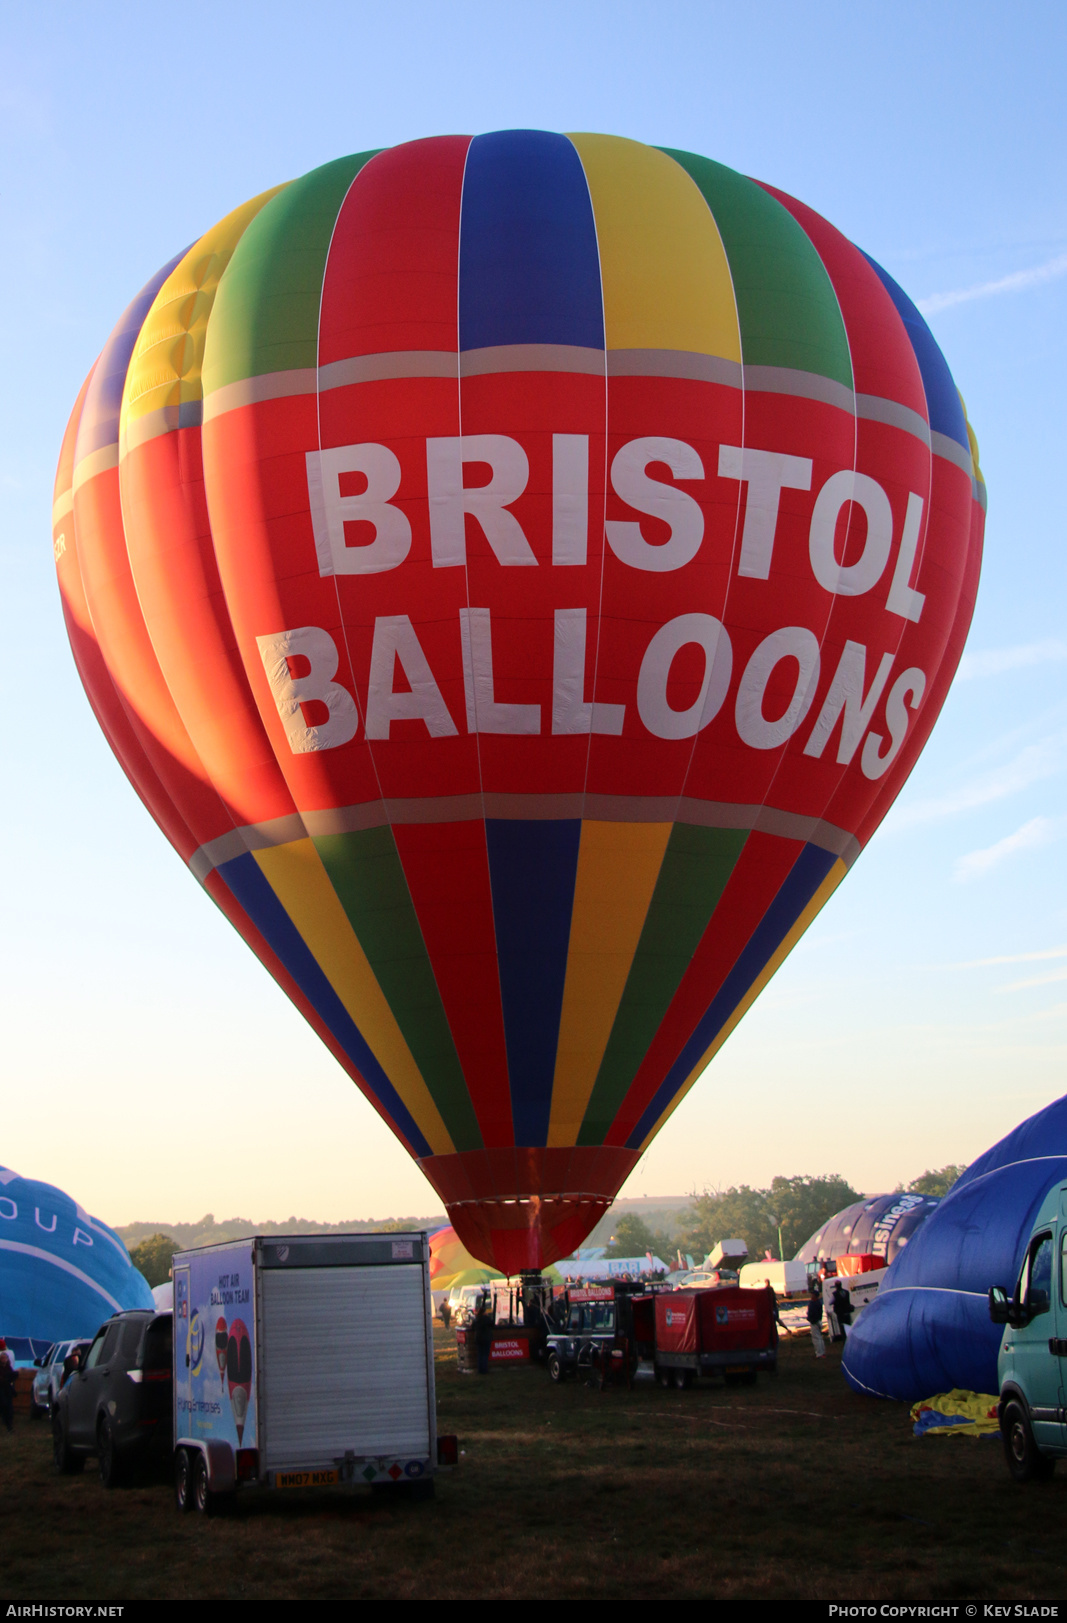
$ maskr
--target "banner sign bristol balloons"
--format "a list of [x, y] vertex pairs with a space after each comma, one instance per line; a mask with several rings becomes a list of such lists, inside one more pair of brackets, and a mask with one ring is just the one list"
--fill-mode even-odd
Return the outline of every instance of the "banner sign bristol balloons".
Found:
[[605, 136], [511, 131], [429, 139], [340, 159], [242, 205], [160, 270], [120, 318], [78, 397], [63, 445], [55, 489], [54, 548], [70, 643], [92, 708], [136, 791], [183, 859], [422, 1167], [470, 1251], [505, 1271], [546, 1264], [580, 1243], [663, 1124], [831, 894], [886, 813], [930, 733], [962, 651], [977, 588], [985, 500], [975, 443], [947, 366], [917, 310], [891, 278], [808, 206], [706, 158]]

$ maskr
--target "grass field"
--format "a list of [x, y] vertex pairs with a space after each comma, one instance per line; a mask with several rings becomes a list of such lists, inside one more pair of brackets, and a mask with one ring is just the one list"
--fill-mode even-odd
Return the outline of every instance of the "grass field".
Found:
[[745, 1390], [709, 1383], [682, 1394], [649, 1386], [599, 1393], [573, 1382], [555, 1389], [540, 1368], [495, 1370], [487, 1380], [458, 1374], [453, 1337], [437, 1332], [438, 1426], [458, 1433], [465, 1454], [457, 1471], [440, 1479], [433, 1502], [391, 1504], [343, 1490], [243, 1495], [232, 1514], [216, 1519], [177, 1516], [166, 1480], [105, 1493], [91, 1464], [82, 1477], [61, 1479], [52, 1473], [49, 1426], [20, 1417], [14, 1436], [0, 1435], [0, 1594], [12, 1601], [131, 1600], [141, 1597], [388, 1597], [459, 1598], [695, 1596], [848, 1600], [1047, 1602], [1061, 1598], [1067, 1518], [1067, 1466], [1050, 1483], [1018, 1488], [1007, 1475], [997, 1439], [913, 1438], [905, 1408], [853, 1395], [840, 1375], [836, 1350], [817, 1364], [808, 1340], [783, 1343], [779, 1377]]

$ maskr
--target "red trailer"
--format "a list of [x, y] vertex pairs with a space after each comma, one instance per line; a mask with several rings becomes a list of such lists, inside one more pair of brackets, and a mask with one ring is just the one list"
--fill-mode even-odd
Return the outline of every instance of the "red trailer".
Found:
[[[696, 1375], [722, 1375], [728, 1384], [754, 1384], [759, 1370], [777, 1372], [777, 1332], [774, 1314], [774, 1292], [769, 1289], [750, 1289], [728, 1284], [705, 1290], [683, 1290], [655, 1295], [641, 1304], [650, 1329], [654, 1328], [654, 1364], [657, 1378], [662, 1386], [689, 1387]], [[646, 1339], [638, 1331], [635, 1302], [635, 1334], [640, 1341]]]

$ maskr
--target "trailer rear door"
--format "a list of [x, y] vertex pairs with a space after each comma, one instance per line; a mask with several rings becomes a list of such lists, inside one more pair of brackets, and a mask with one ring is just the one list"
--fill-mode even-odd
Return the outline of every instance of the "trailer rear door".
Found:
[[771, 1345], [771, 1292], [733, 1287], [720, 1288], [698, 1293], [699, 1305], [701, 1350], [705, 1352], [727, 1352], [735, 1350], [760, 1350]]
[[698, 1350], [697, 1302], [701, 1293], [693, 1291], [678, 1291], [667, 1294], [660, 1294], [655, 1297], [655, 1336], [657, 1352], [672, 1354], [695, 1354]]
[[429, 1457], [431, 1451], [424, 1270], [417, 1265], [265, 1268], [260, 1273], [262, 1329], [262, 1465], [269, 1471], [334, 1462], [345, 1455]]

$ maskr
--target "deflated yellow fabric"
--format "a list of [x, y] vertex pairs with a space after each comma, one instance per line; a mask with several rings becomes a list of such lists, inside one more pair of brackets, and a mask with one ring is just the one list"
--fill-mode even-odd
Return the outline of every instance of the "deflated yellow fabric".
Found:
[[979, 1394], [963, 1389], [954, 1389], [947, 1393], [933, 1396], [914, 1405], [910, 1412], [916, 1435], [948, 1435], [957, 1434], [974, 1436], [995, 1433], [999, 1430], [998, 1413], [998, 1399], [995, 1395]]

